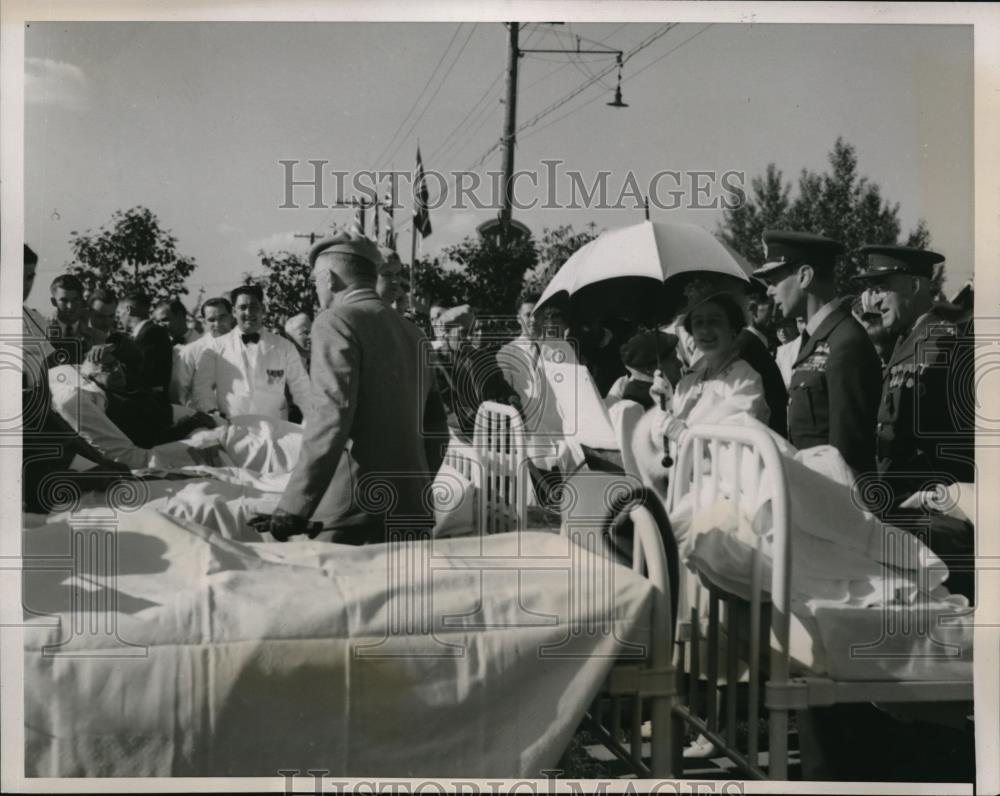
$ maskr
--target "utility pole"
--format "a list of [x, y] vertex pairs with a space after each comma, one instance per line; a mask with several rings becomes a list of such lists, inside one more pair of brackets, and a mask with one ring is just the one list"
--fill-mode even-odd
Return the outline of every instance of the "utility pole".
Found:
[[506, 108], [504, 133], [503, 184], [504, 193], [500, 216], [501, 228], [501, 235], [505, 235], [510, 225], [512, 214], [514, 160], [516, 126], [516, 111], [519, 51], [519, 22], [508, 22], [509, 40], [506, 85]]
[[612, 107], [621, 108], [628, 107], [621, 99], [621, 74], [623, 62], [623, 51], [611, 48], [589, 49], [581, 49], [581, 37], [577, 36], [576, 49], [519, 49], [520, 22], [510, 22], [506, 24], [508, 31], [508, 53], [506, 83], [506, 112], [502, 139], [503, 147], [503, 196], [500, 214], [500, 235], [506, 235], [510, 229], [512, 218], [514, 162], [514, 152], [516, 144], [516, 123], [518, 72], [518, 61], [525, 53], [616, 55], [618, 67], [618, 81], [614, 100], [607, 104]]

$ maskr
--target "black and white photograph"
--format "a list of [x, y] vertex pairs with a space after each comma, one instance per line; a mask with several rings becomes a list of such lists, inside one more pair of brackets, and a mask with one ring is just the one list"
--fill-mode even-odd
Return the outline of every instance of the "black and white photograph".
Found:
[[1000, 201], [1000, 20], [994, 6], [969, 4], [643, 3], [47, 3], [22, 0], [3, 10], [0, 494], [6, 518], [0, 540], [3, 790], [10, 792], [187, 790], [352, 793], [756, 792], [991, 793], [1000, 791], [996, 542], [997, 480]]

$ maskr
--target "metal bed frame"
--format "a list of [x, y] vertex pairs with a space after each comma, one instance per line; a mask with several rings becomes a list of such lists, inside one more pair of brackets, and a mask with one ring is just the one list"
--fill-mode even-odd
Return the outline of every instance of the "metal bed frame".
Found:
[[[827, 677], [793, 676], [790, 662], [791, 510], [782, 458], [773, 439], [764, 429], [731, 425], [703, 425], [690, 428], [682, 442], [670, 483], [669, 508], [690, 492], [693, 507], [698, 507], [703, 494], [719, 495], [721, 467], [706, 473], [701, 465], [707, 452], [715, 462], [724, 446], [732, 446], [734, 459], [732, 494], [753, 496], [764, 482], [768, 485], [773, 506], [772, 581], [763, 583], [763, 535], [753, 551], [748, 625], [740, 634], [733, 623], [745, 621], [747, 602], [701, 581], [699, 595], [708, 600], [707, 671], [702, 673], [700, 646], [702, 640], [698, 606], [692, 606], [690, 620], [682, 621], [676, 634], [677, 692], [670, 729], [673, 762], [679, 761], [685, 723], [697, 729], [718, 746], [724, 754], [754, 779], [787, 780], [789, 711], [845, 703], [880, 702], [972, 702], [973, 682], [955, 681], [837, 681]], [[740, 659], [749, 667], [748, 734], [746, 749], [737, 744], [735, 694], [727, 700], [726, 730], [721, 732], [718, 711], [720, 629], [724, 626], [720, 604], [730, 625], [725, 647], [726, 684], [737, 683]], [[766, 771], [759, 763], [758, 729], [765, 633], [770, 637], [769, 665], [762, 703], [769, 719], [769, 759]], [[760, 466], [751, 468], [751, 483], [740, 483], [741, 463], [747, 454]], [[703, 673], [707, 679], [705, 699], [701, 701], [698, 689]], [[682, 775], [682, 771], [671, 768], [670, 775]]]
[[[585, 715], [584, 723], [594, 736], [640, 777], [665, 777], [673, 767], [669, 728], [677, 678], [672, 663], [672, 628], [675, 617], [677, 556], [668, 520], [659, 499], [632, 477], [604, 475], [599, 484], [605, 491], [594, 504], [597, 481], [586, 484], [589, 505], [600, 508], [575, 513], [564, 534], [590, 528], [612, 556], [617, 548], [617, 559], [648, 579], [653, 586], [652, 635], [643, 645], [645, 655], [621, 659], [610, 673], [598, 697]], [[478, 532], [484, 534], [515, 531], [527, 527], [527, 503], [531, 486], [527, 465], [528, 454], [523, 423], [516, 408], [485, 401], [478, 409], [472, 445], [451, 445], [444, 461], [467, 476], [478, 490]], [[612, 539], [617, 522], [627, 516], [633, 531], [623, 546]], [[643, 761], [643, 717], [649, 716], [651, 728], [649, 766]], [[625, 713], [628, 718], [628, 728], [622, 726]]]

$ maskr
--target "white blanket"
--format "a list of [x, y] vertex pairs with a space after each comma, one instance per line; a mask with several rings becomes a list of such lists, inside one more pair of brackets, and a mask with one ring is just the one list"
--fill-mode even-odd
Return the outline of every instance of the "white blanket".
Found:
[[[530, 533], [358, 548], [319, 543], [241, 544], [150, 510], [116, 517], [111, 534], [107, 511], [84, 508], [69, 522], [50, 522], [24, 531], [26, 561], [44, 560], [48, 568], [24, 572], [26, 775], [31, 776], [276, 776], [279, 769], [325, 769], [336, 775], [534, 777], [555, 765], [625, 641], [648, 640], [651, 588], [645, 579], [575, 547], [564, 537]], [[116, 542], [117, 576], [109, 579], [100, 571], [106, 545]], [[71, 559], [73, 528], [88, 541]], [[50, 568], [62, 559], [66, 571]]]
[[[971, 679], [972, 619], [966, 598], [951, 594], [941, 585], [949, 573], [941, 560], [912, 534], [885, 524], [861, 507], [851, 489], [852, 473], [834, 447], [826, 446], [798, 451], [776, 436], [784, 464], [791, 506], [793, 657], [805, 668], [841, 679]], [[742, 490], [738, 506], [731, 492], [738, 471], [741, 485], [754, 483], [750, 456], [737, 463], [732, 449], [722, 445], [717, 460], [701, 464], [719, 469], [720, 485], [716, 492], [704, 489], [695, 508], [690, 493], [676, 503], [670, 515], [682, 556], [690, 568], [730, 593], [749, 599], [753, 549], [763, 534], [763, 584], [771, 584], [773, 529], [772, 517], [773, 477], [765, 473], [755, 494]]]

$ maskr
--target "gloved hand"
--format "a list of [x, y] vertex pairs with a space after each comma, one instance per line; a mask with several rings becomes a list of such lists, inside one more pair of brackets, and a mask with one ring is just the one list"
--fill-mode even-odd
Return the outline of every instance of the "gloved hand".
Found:
[[686, 423], [671, 414], [667, 414], [660, 425], [659, 431], [661, 435], [676, 442], [687, 428]]
[[315, 539], [322, 529], [321, 523], [310, 523], [306, 518], [277, 509], [272, 515], [256, 515], [249, 520], [248, 524], [259, 533], [270, 533], [276, 541], [285, 542], [292, 536], [306, 533], [310, 539]]
[[654, 371], [654, 379], [649, 391], [657, 406], [663, 409], [669, 409], [672, 400], [673, 392], [673, 386], [667, 377], [659, 370]]

